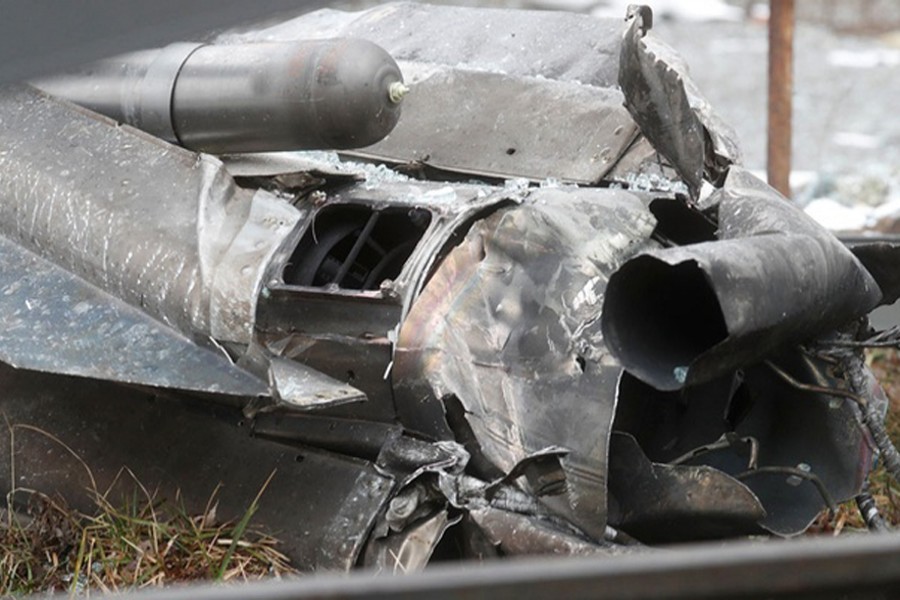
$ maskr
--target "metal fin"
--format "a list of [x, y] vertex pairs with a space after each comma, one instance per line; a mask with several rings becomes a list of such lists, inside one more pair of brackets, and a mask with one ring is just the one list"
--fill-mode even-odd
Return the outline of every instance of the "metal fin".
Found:
[[0, 360], [16, 368], [50, 373], [70, 375], [164, 388], [217, 393], [238, 396], [268, 395], [267, 383], [233, 364], [224, 352], [203, 347], [131, 306], [5, 238], [0, 237], [0, 314], [4, 315], [4, 327], [0, 329]]

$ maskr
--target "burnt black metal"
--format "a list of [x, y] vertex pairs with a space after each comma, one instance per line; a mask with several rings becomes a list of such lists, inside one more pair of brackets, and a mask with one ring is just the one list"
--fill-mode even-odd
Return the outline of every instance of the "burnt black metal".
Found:
[[872, 240], [858, 239], [848, 242], [848, 246], [854, 254], [871, 274], [881, 289], [883, 294], [882, 304], [889, 304], [895, 302], [900, 296], [900, 271], [897, 267], [900, 262], [900, 242], [889, 239], [876, 239]]
[[[251, 461], [238, 474], [273, 461], [311, 486], [276, 506], [280, 518], [296, 517], [306, 540], [290, 550], [302, 568], [372, 566], [385, 571], [418, 569], [434, 558], [541, 553], [616, 554], [629, 534], [657, 543], [770, 531], [787, 537], [805, 529], [822, 507], [857, 496], [873, 460], [869, 421], [882, 405], [866, 404], [847, 362], [795, 344], [819, 337], [871, 308], [883, 294], [855, 256], [737, 166], [735, 150], [698, 97], [679, 60], [646, 33], [650, 10], [628, 24], [564, 15], [398, 4], [354, 14], [329, 11], [227, 39], [292, 42], [305, 30], [321, 37], [351, 33], [387, 41], [414, 85], [407, 128], [362, 154], [380, 159], [417, 160], [471, 176], [488, 175], [494, 183], [412, 181], [382, 166], [354, 164], [327, 153], [229, 157], [196, 156], [29, 90], [12, 90], [1, 97], [3, 234], [13, 249], [38, 253], [62, 272], [118, 295], [133, 310], [208, 343], [264, 384], [264, 400], [221, 394], [211, 385], [197, 386], [228, 406], [215, 410], [185, 397], [183, 410], [215, 422], [137, 409], [108, 440], [124, 447], [155, 419], [170, 418], [190, 433], [190, 444], [236, 444]], [[29, 304], [41, 289], [5, 282], [18, 332], [39, 321]], [[46, 401], [47, 425], [69, 437], [78, 420]], [[104, 436], [118, 410], [72, 402], [96, 417]], [[107, 470], [111, 464], [97, 458], [102, 441], [77, 439], [71, 444]], [[615, 186], [624, 181], [649, 192], [569, 186], [570, 182]], [[496, 186], [496, 176], [551, 179], [534, 188], [521, 179]], [[184, 67], [205, 50], [181, 47]], [[179, 456], [158, 461], [165, 468], [182, 468]], [[146, 370], [166, 368], [148, 354]], [[44, 140], [52, 125], [68, 134]], [[701, 181], [720, 189], [700, 197]], [[136, 381], [167, 386], [161, 375]], [[75, 139], [89, 159], [64, 144]], [[63, 314], [81, 310], [66, 299]], [[105, 368], [113, 360], [96, 348]], [[152, 462], [137, 452], [136, 465]]]
[[[679, 392], [660, 392], [625, 374], [620, 387], [615, 429], [634, 435], [644, 453], [655, 463], [707, 465], [733, 477], [741, 477], [743, 483], [758, 499], [765, 511], [758, 524], [769, 531], [790, 536], [804, 530], [829, 503], [826, 498], [850, 498], [862, 484], [875, 450], [863, 428], [860, 412], [853, 401], [823, 392], [800, 391], [767, 365], [746, 368], [740, 377], [728, 377], [702, 385], [689, 387]], [[776, 368], [789, 371], [792, 379], [824, 391], [844, 385], [842, 379], [831, 374], [832, 364], [792, 350], [776, 357]], [[735, 436], [734, 443], [718, 444], [713, 443], [727, 435]], [[799, 477], [783, 470], [798, 468], [806, 475]], [[610, 448], [610, 461], [617, 462], [616, 448]]]
[[719, 470], [708, 466], [697, 466], [654, 464], [646, 457], [635, 439], [630, 435], [616, 432], [610, 438], [609, 492], [612, 499], [610, 523], [645, 543], [654, 544], [691, 540], [711, 539], [736, 535], [748, 535], [762, 533], [759, 523], [764, 519], [766, 512], [756, 496], [743, 484]]
[[369, 421], [292, 413], [267, 413], [258, 415], [250, 423], [251, 432], [256, 437], [280, 441], [286, 444], [319, 449], [375, 462], [387, 443], [401, 434], [402, 430], [399, 426]]

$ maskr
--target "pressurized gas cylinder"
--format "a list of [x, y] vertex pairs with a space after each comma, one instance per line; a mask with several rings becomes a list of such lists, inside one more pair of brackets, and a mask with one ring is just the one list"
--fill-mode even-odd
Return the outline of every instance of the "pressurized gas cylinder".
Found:
[[314, 149], [344, 149], [368, 146], [384, 138], [398, 121], [402, 96], [406, 92], [398, 65], [384, 49], [368, 41], [356, 39], [325, 40], [232, 45], [174, 44], [161, 49], [137, 52], [96, 62], [73, 72], [32, 82], [39, 88], [190, 149], [213, 153], [230, 153]]

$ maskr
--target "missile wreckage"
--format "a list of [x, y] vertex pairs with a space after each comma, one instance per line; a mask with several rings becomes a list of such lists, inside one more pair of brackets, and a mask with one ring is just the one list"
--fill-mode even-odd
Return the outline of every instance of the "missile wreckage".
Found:
[[15, 502], [26, 502], [29, 489], [62, 494], [75, 506], [89, 502], [86, 487], [117, 490], [125, 467], [148, 487], [176, 493], [198, 510], [220, 483], [219, 514], [239, 516], [272, 474], [255, 520], [283, 539], [283, 549], [300, 569], [410, 571], [436, 560], [530, 554], [612, 555], [675, 542], [803, 533], [822, 510], [864, 495], [865, 482], [877, 455], [899, 473], [900, 460], [881, 427], [888, 401], [860, 355], [870, 337], [867, 312], [900, 296], [891, 244], [845, 245], [744, 169], [733, 136], [696, 89], [679, 57], [653, 36], [650, 9], [634, 6], [623, 20], [568, 14], [399, 3], [353, 12], [321, 10], [260, 29], [118, 57], [0, 92], [0, 351], [3, 411], [10, 426], [0, 472]]

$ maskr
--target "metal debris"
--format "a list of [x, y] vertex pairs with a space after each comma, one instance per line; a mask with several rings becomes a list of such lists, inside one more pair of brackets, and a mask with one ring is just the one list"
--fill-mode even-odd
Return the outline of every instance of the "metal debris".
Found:
[[[390, 164], [374, 166], [329, 153], [279, 153], [216, 157], [195, 154], [25, 87], [0, 92], [0, 308], [10, 326], [0, 336], [4, 366], [2, 409], [11, 423], [31, 423], [51, 432], [107, 483], [125, 465], [150, 483], [192, 494], [200, 481], [236, 492], [219, 510], [236, 510], [260, 476], [279, 470], [260, 518], [277, 529], [299, 568], [344, 570], [360, 565], [391, 573], [421, 569], [434, 557], [476, 558], [553, 553], [601, 556], [647, 551], [650, 544], [802, 532], [822, 509], [858, 496], [868, 512], [864, 483], [876, 454], [890, 452], [878, 425], [887, 401], [859, 358], [859, 345], [897, 340], [868, 331], [864, 316], [877, 304], [897, 298], [896, 246], [844, 245], [739, 166], [739, 152], [670, 50], [651, 38], [649, 8], [635, 9], [627, 22], [564, 14], [400, 4], [354, 13], [326, 10], [219, 41], [225, 44], [291, 42], [301, 38], [358, 37], [380, 44], [396, 58], [409, 88], [402, 119], [390, 137], [351, 156]], [[16, 465], [13, 486], [80, 494], [82, 482], [55, 466], [69, 455], [51, 442], [17, 437], [4, 447], [0, 465]]]

